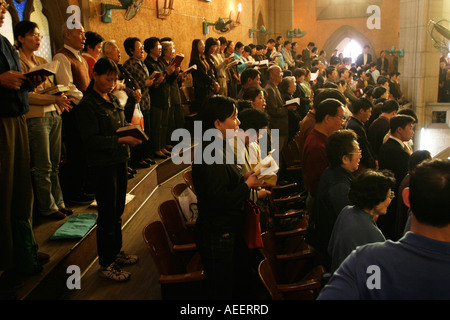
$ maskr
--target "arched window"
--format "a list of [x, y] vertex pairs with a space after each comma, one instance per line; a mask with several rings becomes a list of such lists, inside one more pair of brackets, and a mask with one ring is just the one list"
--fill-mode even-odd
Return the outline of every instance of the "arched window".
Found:
[[35, 52], [35, 54], [44, 58], [50, 62], [52, 59], [50, 35], [48, 19], [46, 17], [42, 12], [43, 8], [41, 0], [34, 0], [35, 11], [31, 13], [30, 17], [30, 21], [36, 22], [39, 27], [40, 33], [43, 36], [39, 50]]
[[[43, 37], [39, 50], [35, 52], [35, 54], [44, 58], [48, 61], [52, 61], [52, 56], [49, 26], [48, 20], [42, 12], [43, 8], [41, 0], [26, 0], [21, 2], [13, 1], [14, 7], [9, 10], [15, 15], [15, 19], [8, 10], [5, 15], [5, 20], [2, 27], [0, 29], [0, 33], [5, 37], [13, 44], [14, 40], [13, 26], [18, 22], [27, 19], [38, 24], [40, 32]], [[31, 8], [34, 7], [34, 11], [30, 14]]]
[[5, 15], [5, 19], [3, 24], [1, 28], [0, 29], [0, 34], [4, 36], [6, 38], [12, 43], [10, 44], [14, 44], [13, 24], [11, 15], [8, 10]]
[[338, 49], [338, 52], [342, 52], [344, 57], [350, 57], [352, 60], [352, 62], [355, 62], [359, 54], [361, 54], [363, 51], [362, 47], [356, 40], [346, 37], [339, 44], [336, 48]]

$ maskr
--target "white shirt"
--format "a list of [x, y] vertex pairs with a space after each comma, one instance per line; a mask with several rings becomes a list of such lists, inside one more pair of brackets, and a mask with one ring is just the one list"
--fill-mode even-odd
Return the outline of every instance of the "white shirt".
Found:
[[[52, 60], [56, 60], [60, 62], [60, 65], [56, 74], [55, 75], [55, 80], [57, 84], [61, 84], [69, 86], [70, 90], [66, 93], [74, 98], [74, 103], [77, 104], [79, 103], [83, 96], [83, 93], [77, 89], [73, 82], [73, 77], [72, 73], [71, 64], [67, 57], [61, 53], [56, 53]], [[86, 61], [81, 56], [80, 52], [65, 44], [64, 47], [73, 53], [81, 62]]]

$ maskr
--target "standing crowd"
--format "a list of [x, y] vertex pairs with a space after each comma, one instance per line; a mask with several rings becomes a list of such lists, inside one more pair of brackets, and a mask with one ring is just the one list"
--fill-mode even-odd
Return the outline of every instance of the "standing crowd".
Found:
[[[319, 253], [320, 263], [340, 277], [332, 280], [321, 297], [340, 297], [335, 293], [346, 288], [361, 263], [352, 258], [340, 265], [357, 246], [389, 240], [386, 250], [382, 244], [373, 249], [392, 257], [404, 241], [416, 246], [421, 241], [431, 248], [449, 245], [414, 238], [405, 231], [421, 230], [420, 226], [446, 227], [450, 222], [447, 217], [431, 223], [423, 212], [413, 210], [420, 196], [413, 186], [421, 187], [427, 168], [443, 179], [428, 190], [448, 190], [448, 161], [419, 165], [430, 158], [429, 153], [415, 150], [412, 141], [417, 118], [411, 109], [401, 107], [406, 102], [399, 85], [399, 72], [388, 73], [388, 63], [382, 51], [378, 60], [374, 62], [367, 46], [355, 63], [334, 51], [329, 62], [324, 51], [319, 52], [312, 41], [303, 49], [281, 37], [259, 45], [231, 41], [224, 38], [193, 39], [188, 71], [173, 63], [176, 54], [174, 41], [169, 37], [127, 38], [123, 43], [124, 54], [115, 40], [106, 40], [95, 32], [63, 27], [64, 46], [57, 51], [52, 60], [60, 64], [54, 76], [26, 76], [26, 72], [48, 62], [33, 53], [39, 49], [41, 38], [38, 24], [22, 20], [14, 28], [14, 45], [0, 35], [0, 89], [4, 100], [0, 112], [0, 268], [3, 272], [0, 281], [2, 298], [12, 296], [19, 277], [38, 273], [49, 256], [39, 251], [32, 230], [32, 215], [59, 220], [72, 214], [71, 205], [91, 203], [95, 198], [98, 208], [97, 243], [101, 276], [118, 281], [128, 280], [131, 275], [122, 266], [138, 263], [139, 258], [122, 250], [121, 216], [124, 210], [128, 180], [141, 168], [149, 168], [158, 159], [169, 159], [173, 146], [172, 131], [186, 126], [180, 89], [191, 79], [194, 93], [190, 110], [203, 124], [203, 130], [214, 129], [224, 138], [227, 130], [278, 130], [278, 145], [280, 153], [294, 140], [298, 141], [302, 170], [302, 186], [308, 195], [307, 205], [310, 222], [308, 241]], [[253, 288], [248, 249], [242, 235], [244, 202], [251, 199], [260, 204], [270, 195], [270, 186], [284, 183], [282, 177], [258, 177], [248, 159], [261, 160], [257, 137], [238, 136], [234, 138], [245, 147], [234, 149], [246, 160], [245, 165], [196, 163], [191, 169], [198, 201], [199, 215], [195, 229], [195, 237], [205, 270], [207, 291], [212, 298], [255, 297], [249, 289]], [[118, 136], [117, 129], [137, 122], [150, 139], [140, 139], [130, 135]], [[440, 213], [447, 216], [448, 199], [435, 200], [436, 211], [442, 201], [447, 201]], [[408, 189], [411, 201], [402, 201], [398, 191]], [[368, 249], [358, 251], [357, 255], [369, 260]], [[57, 94], [48, 94], [44, 90], [56, 87], [62, 91]], [[1, 0], [1, 17], [6, 13], [7, 3]], [[224, 157], [230, 147], [224, 142]], [[298, 104], [286, 104], [297, 97]]]

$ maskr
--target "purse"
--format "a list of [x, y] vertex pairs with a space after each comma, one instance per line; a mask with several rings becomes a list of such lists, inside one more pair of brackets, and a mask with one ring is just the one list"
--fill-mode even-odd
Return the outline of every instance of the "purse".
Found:
[[255, 202], [251, 200], [247, 200], [244, 204], [245, 221], [244, 224], [244, 238], [246, 242], [249, 249], [261, 248], [263, 247], [263, 243], [261, 234], [260, 217], [261, 212], [258, 206]]

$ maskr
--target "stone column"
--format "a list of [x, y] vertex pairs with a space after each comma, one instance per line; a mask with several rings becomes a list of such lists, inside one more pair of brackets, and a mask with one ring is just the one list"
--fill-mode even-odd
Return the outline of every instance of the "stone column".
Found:
[[[404, 94], [411, 103], [413, 110], [417, 113], [419, 120], [416, 131], [415, 141], [416, 149], [421, 145], [420, 137], [421, 129], [427, 127], [431, 120], [431, 112], [427, 105], [437, 102], [440, 51], [433, 46], [433, 42], [427, 30], [428, 22], [432, 19], [450, 17], [450, 1], [446, 0], [400, 0], [400, 18], [399, 49], [404, 49], [404, 57], [399, 59], [399, 71], [401, 74], [401, 88]], [[441, 150], [429, 150], [433, 154]]]

